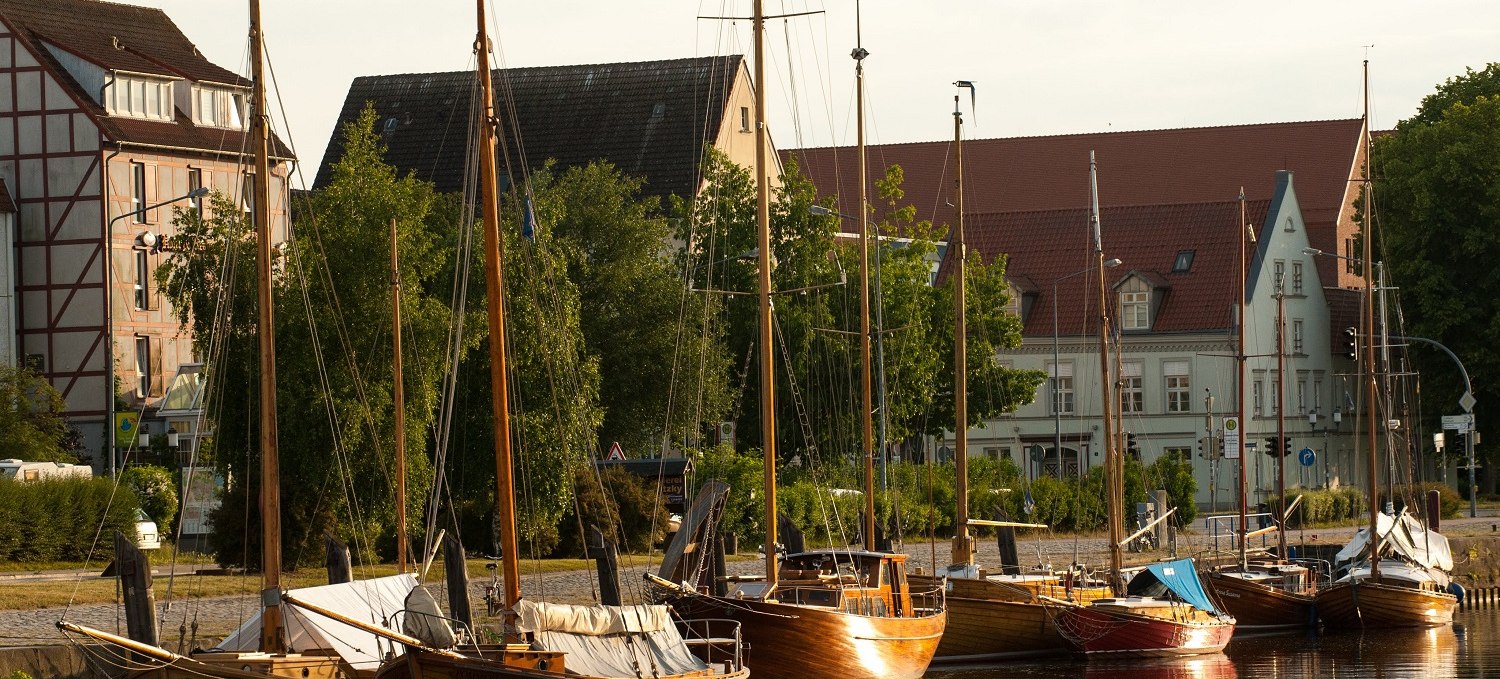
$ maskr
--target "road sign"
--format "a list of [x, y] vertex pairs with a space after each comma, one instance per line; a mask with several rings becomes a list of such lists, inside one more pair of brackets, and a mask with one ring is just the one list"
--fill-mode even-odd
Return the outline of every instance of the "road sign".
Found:
[[1310, 448], [1304, 448], [1299, 451], [1299, 460], [1302, 466], [1307, 467], [1313, 466], [1316, 460], [1316, 453]]
[[1472, 413], [1473, 408], [1477, 403], [1477, 401], [1470, 391], [1466, 391], [1461, 397], [1459, 401], [1460, 406], [1467, 412]]
[[1230, 459], [1238, 459], [1239, 455], [1240, 433], [1238, 417], [1225, 417], [1223, 420], [1223, 445], [1224, 457]]
[[613, 461], [622, 461], [626, 459], [623, 453], [623, 450], [618, 442], [613, 442], [608, 452], [606, 460]]
[[135, 412], [115, 413], [115, 443], [116, 447], [129, 448], [136, 446], [138, 434], [138, 417]]
[[1465, 413], [1465, 414], [1449, 416], [1442, 416], [1442, 429], [1447, 430], [1455, 430], [1460, 432], [1471, 431], [1474, 429], [1474, 417], [1472, 413]]

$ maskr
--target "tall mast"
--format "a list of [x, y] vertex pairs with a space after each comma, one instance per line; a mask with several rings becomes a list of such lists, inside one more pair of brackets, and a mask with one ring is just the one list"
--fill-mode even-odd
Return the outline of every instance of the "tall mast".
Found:
[[1284, 290], [1279, 283], [1276, 290], [1277, 306], [1277, 318], [1276, 339], [1278, 383], [1279, 387], [1277, 395], [1277, 445], [1281, 448], [1275, 451], [1277, 471], [1278, 510], [1275, 517], [1278, 537], [1278, 556], [1284, 560], [1287, 556], [1286, 533], [1284, 523], [1284, 516], [1286, 504], [1285, 485], [1285, 472], [1286, 452], [1288, 445], [1285, 419], [1287, 384], [1285, 334], [1285, 297]]
[[767, 89], [765, 81], [763, 0], [755, 0], [753, 17], [754, 51], [755, 120], [756, 164], [755, 168], [759, 315], [758, 330], [762, 432], [765, 502], [765, 542], [767, 595], [774, 591], [777, 581], [776, 441], [774, 415], [774, 348], [772, 334], [771, 274], [771, 251], [767, 173], [768, 145], [765, 117]]
[[1376, 401], [1375, 353], [1373, 344], [1374, 330], [1372, 263], [1372, 242], [1373, 236], [1370, 197], [1370, 127], [1368, 83], [1368, 59], [1363, 61], [1364, 99], [1363, 131], [1364, 159], [1362, 169], [1361, 198], [1363, 217], [1361, 229], [1364, 299], [1362, 325], [1362, 334], [1366, 348], [1366, 364], [1365, 368], [1367, 388], [1366, 403], [1367, 440], [1369, 448], [1367, 463], [1369, 518], [1370, 579], [1379, 582], [1379, 549], [1377, 487]]
[[250, 0], [250, 22], [249, 30], [252, 76], [252, 139], [254, 158], [254, 173], [252, 182], [252, 217], [256, 232], [260, 389], [259, 435], [261, 455], [261, 491], [263, 606], [260, 650], [271, 653], [283, 653], [286, 647], [280, 606], [281, 578], [281, 551], [279, 471], [277, 440], [275, 356], [272, 282], [272, 235], [269, 192], [270, 176], [270, 124], [263, 74], [263, 39], [259, 0]]
[[860, 337], [862, 404], [862, 426], [865, 473], [865, 548], [870, 551], [876, 550], [875, 531], [874, 457], [875, 447], [872, 416], [873, 409], [872, 394], [870, 303], [868, 198], [867, 191], [868, 180], [865, 132], [863, 59], [869, 54], [862, 46], [859, 5], [856, 1], [856, 47], [851, 54], [856, 63], [857, 148], [859, 177], [860, 287], [861, 326]]
[[1090, 151], [1090, 188], [1091, 192], [1090, 215], [1098, 273], [1099, 290], [1101, 392], [1103, 417], [1103, 442], [1105, 449], [1107, 503], [1111, 577], [1110, 584], [1117, 594], [1121, 593], [1120, 572], [1123, 566], [1121, 513], [1123, 500], [1123, 469], [1115, 434], [1115, 414], [1112, 401], [1113, 383], [1109, 359], [1109, 337], [1110, 333], [1105, 266], [1102, 244], [1097, 182], [1097, 170], [1094, 152]]
[[954, 383], [956, 494], [957, 498], [956, 519], [956, 534], [952, 548], [952, 562], [958, 564], [970, 564], [974, 560], [968, 526], [967, 441], [967, 378], [965, 305], [966, 291], [966, 250], [964, 240], [964, 202], [963, 179], [962, 124], [959, 95], [955, 93], [954, 126], [955, 154], [955, 226], [950, 237], [950, 247], [955, 254], [954, 289], [955, 320], [954, 337]]
[[404, 377], [402, 355], [400, 300], [401, 290], [398, 263], [397, 236], [397, 220], [393, 217], [390, 221], [392, 312], [394, 407], [396, 482], [396, 502], [397, 574], [406, 573], [408, 561], [408, 545], [406, 511], [406, 475], [404, 389]]
[[477, 16], [476, 59], [483, 111], [478, 127], [480, 174], [480, 198], [485, 252], [485, 269], [491, 374], [495, 458], [497, 478], [497, 506], [504, 585], [505, 616], [508, 630], [515, 617], [515, 608], [520, 598], [518, 552], [515, 518], [514, 491], [506, 358], [506, 335], [503, 309], [504, 281], [503, 266], [504, 246], [499, 227], [496, 157], [496, 135], [498, 120], [495, 110], [488, 53], [485, 0], [476, 0]]
[[1248, 434], [1245, 426], [1247, 422], [1245, 402], [1246, 364], [1247, 359], [1245, 343], [1246, 321], [1247, 269], [1247, 236], [1250, 232], [1246, 214], [1246, 200], [1243, 186], [1239, 194], [1240, 219], [1239, 234], [1240, 253], [1239, 258], [1240, 269], [1239, 278], [1236, 358], [1237, 372], [1238, 441], [1236, 445], [1238, 469], [1238, 497], [1239, 501], [1237, 526], [1239, 531], [1238, 554], [1241, 573], [1247, 566], [1247, 536], [1248, 530], [1247, 465], [1245, 457], [1245, 439]]

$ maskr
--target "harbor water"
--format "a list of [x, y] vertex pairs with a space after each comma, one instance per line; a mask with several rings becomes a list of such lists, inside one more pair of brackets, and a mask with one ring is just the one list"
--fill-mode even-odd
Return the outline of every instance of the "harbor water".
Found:
[[1225, 679], [1243, 677], [1318, 677], [1402, 679], [1452, 679], [1500, 675], [1500, 609], [1460, 610], [1452, 627], [1361, 632], [1303, 631], [1280, 633], [1237, 633], [1223, 654], [1174, 659], [1134, 659], [1102, 660], [1050, 659], [977, 666], [934, 667], [926, 676], [933, 679], [978, 679], [992, 677], [1045, 677], [1049, 679], [1109, 677], [1151, 679]]

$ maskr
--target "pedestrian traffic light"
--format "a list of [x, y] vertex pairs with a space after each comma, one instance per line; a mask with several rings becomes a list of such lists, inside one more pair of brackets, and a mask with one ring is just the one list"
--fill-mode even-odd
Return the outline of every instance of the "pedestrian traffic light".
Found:
[[1346, 348], [1345, 357], [1352, 361], [1357, 359], [1359, 349], [1358, 344], [1358, 334], [1356, 328], [1352, 327], [1346, 327], [1344, 331], [1346, 338]]
[[1126, 432], [1126, 452], [1134, 459], [1140, 460], [1140, 451], [1139, 449], [1136, 435], [1132, 432]]

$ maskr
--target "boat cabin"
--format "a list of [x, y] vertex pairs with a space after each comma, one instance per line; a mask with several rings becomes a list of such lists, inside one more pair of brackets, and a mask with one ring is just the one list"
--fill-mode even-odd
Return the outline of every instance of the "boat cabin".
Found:
[[876, 617], [911, 617], [915, 616], [905, 570], [907, 555], [860, 551], [822, 550], [789, 555], [780, 566], [778, 586], [774, 594], [778, 600], [785, 603], [836, 608], [846, 613]]

